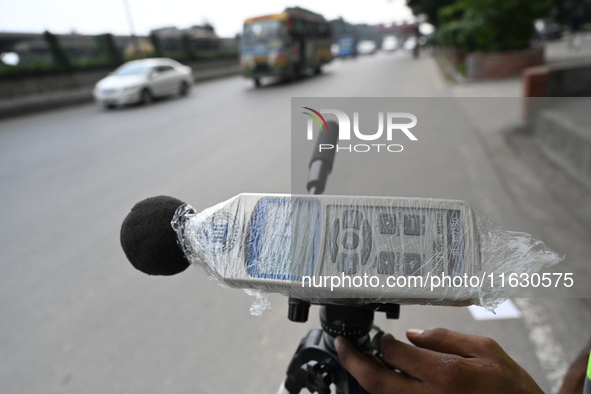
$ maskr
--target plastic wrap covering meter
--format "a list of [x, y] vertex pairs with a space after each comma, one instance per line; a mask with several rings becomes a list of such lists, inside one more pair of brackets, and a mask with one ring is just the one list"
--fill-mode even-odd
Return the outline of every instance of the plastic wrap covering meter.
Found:
[[561, 258], [528, 234], [504, 231], [482, 214], [463, 201], [413, 198], [242, 194], [197, 214], [188, 204], [178, 208], [172, 223], [179, 238], [179, 242], [190, 262], [204, 267], [211, 277], [231, 287], [278, 293], [310, 301], [354, 305], [377, 302], [406, 304], [493, 305], [509, 295], [510, 288], [493, 288], [486, 280], [487, 275], [499, 273], [531, 273], [558, 262]]

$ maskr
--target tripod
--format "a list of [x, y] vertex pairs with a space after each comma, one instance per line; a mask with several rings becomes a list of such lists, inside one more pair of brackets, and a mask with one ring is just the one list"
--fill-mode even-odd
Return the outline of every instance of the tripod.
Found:
[[[304, 387], [313, 393], [330, 394], [332, 383], [336, 388], [337, 394], [360, 394], [367, 393], [359, 384], [346, 370], [340, 361], [333, 344], [336, 336], [345, 336], [360, 352], [369, 352], [375, 355], [379, 355], [379, 342], [384, 333], [377, 327], [373, 325], [374, 311], [385, 311], [388, 319], [398, 319], [400, 306], [396, 304], [369, 304], [363, 307], [353, 307], [337, 305], [321, 305], [320, 312], [321, 329], [312, 329], [301, 341], [288, 367], [286, 379], [280, 393], [298, 394]], [[310, 303], [290, 297], [288, 317], [291, 321], [300, 322], [307, 321]]]
[[[339, 336], [345, 336], [360, 352], [369, 352], [379, 356], [379, 342], [384, 333], [373, 324], [375, 310], [385, 312], [388, 319], [398, 319], [400, 306], [396, 304], [369, 304], [362, 306], [346, 306], [346, 300], [340, 300], [343, 305], [321, 304], [320, 313], [321, 329], [312, 329], [301, 341], [288, 367], [286, 380], [278, 393], [298, 394], [305, 387], [312, 393], [331, 394], [331, 384], [336, 387], [337, 394], [360, 394], [367, 393], [342, 365], [334, 347], [334, 339]], [[317, 148], [324, 144], [335, 145], [338, 139], [339, 128], [337, 123], [329, 121], [327, 129], [321, 133], [315, 144], [315, 149], [310, 163], [307, 188], [310, 194], [321, 194], [324, 190], [326, 182], [334, 161], [334, 150], [323, 151]], [[289, 297], [288, 319], [295, 322], [307, 322], [310, 303], [306, 301]]]

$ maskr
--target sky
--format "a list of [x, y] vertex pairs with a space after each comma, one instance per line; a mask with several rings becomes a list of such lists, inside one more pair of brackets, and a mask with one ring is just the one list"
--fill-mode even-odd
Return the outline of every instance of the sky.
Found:
[[405, 0], [366, 0], [360, 1], [326, 0], [303, 0], [291, 1], [275, 0], [229, 1], [217, 0], [199, 1], [177, 0], [8, 0], [0, 0], [0, 32], [41, 32], [48, 30], [57, 34], [69, 33], [73, 31], [82, 34], [99, 34], [109, 32], [115, 34], [129, 34], [130, 29], [125, 10], [125, 1], [129, 4], [135, 33], [139, 35], [147, 35], [151, 29], [168, 26], [183, 28], [208, 21], [213, 26], [220, 37], [232, 37], [241, 30], [244, 19], [250, 17], [281, 12], [287, 6], [300, 6], [321, 14], [329, 20], [340, 17], [351, 23], [366, 23], [371, 24], [401, 22], [413, 20], [412, 14], [405, 4]]

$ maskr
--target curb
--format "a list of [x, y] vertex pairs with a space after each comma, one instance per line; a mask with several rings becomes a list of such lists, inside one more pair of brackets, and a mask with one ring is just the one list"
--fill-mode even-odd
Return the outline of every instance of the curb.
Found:
[[591, 136], [579, 125], [557, 111], [545, 110], [540, 112], [539, 116], [534, 127], [534, 134], [536, 142], [542, 153], [551, 161], [567, 174], [590, 191], [591, 191]]
[[439, 65], [445, 76], [457, 84], [463, 84], [467, 82], [466, 77], [459, 73], [455, 68], [449, 61], [445, 55], [438, 53], [434, 53], [433, 57]]

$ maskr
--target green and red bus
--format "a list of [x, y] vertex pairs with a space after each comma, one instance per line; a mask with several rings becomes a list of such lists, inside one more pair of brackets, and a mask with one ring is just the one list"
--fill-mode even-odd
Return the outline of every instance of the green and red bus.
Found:
[[333, 40], [329, 22], [322, 15], [297, 7], [287, 8], [281, 13], [250, 18], [245, 21], [241, 44], [241, 50], [240, 63], [245, 76], [254, 80], [255, 86], [260, 86], [262, 77], [271, 76], [283, 77], [290, 79], [296, 78], [311, 68], [316, 73], [320, 73], [322, 66], [332, 60], [332, 56], [330, 48]]

